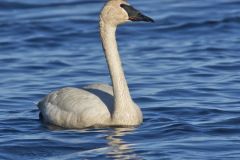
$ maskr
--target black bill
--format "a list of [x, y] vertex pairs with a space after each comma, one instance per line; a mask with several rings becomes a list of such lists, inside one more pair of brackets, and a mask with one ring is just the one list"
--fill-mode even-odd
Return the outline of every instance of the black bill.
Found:
[[154, 20], [153, 19], [144, 15], [139, 11], [131, 6], [124, 4], [119, 5], [128, 13], [129, 19], [129, 20], [134, 21], [141, 21], [152, 22], [153, 24]]

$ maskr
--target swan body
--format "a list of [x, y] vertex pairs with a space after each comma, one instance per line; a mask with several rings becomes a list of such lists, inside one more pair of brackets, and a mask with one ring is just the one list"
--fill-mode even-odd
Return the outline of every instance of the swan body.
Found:
[[117, 126], [133, 126], [141, 124], [143, 120], [142, 112], [138, 106], [133, 101], [130, 94], [125, 76], [122, 67], [117, 45], [115, 34], [117, 26], [130, 20], [133, 21], [145, 21], [152, 22], [152, 19], [143, 15], [137, 10], [132, 7], [124, 0], [109, 0], [104, 7], [100, 16], [100, 32], [103, 48], [107, 62], [113, 86], [111, 86], [104, 84], [94, 84], [81, 88], [75, 88], [67, 87], [53, 92], [46, 96], [38, 103], [38, 107], [41, 113], [44, 122], [59, 126], [66, 128], [79, 128], [94, 127]]
[[[116, 126], [120, 126], [137, 125], [142, 122], [142, 115], [140, 110], [138, 106], [133, 103], [134, 110], [135, 116], [132, 115], [132, 112], [127, 111], [122, 119], [112, 121], [112, 114], [114, 111], [114, 99], [112, 87], [108, 85], [104, 84], [95, 84], [84, 87], [82, 89], [67, 87], [51, 93], [42, 100], [39, 104], [39, 108], [41, 108], [41, 112], [43, 117], [45, 118], [44, 121], [53, 124], [66, 128], [80, 128], [93, 127]], [[131, 122], [128, 118], [126, 122], [125, 116], [132, 118]]]

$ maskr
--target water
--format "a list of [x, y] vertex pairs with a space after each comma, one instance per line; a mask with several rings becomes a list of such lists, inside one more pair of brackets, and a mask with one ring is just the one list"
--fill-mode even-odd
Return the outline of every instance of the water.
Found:
[[133, 98], [141, 107], [144, 114], [144, 122], [141, 126], [134, 128], [116, 128], [69, 130], [44, 125], [39, 121], [36, 103], [45, 95], [51, 91], [67, 86], [79, 87], [96, 82], [110, 83], [109, 78], [98, 34], [98, 14], [100, 9], [105, 1], [101, 0], [89, 1], [85, 0], [1, 0], [0, 5], [0, 144], [0, 160], [16, 160], [20, 159], [43, 160], [97, 159], [178, 160], [194, 159], [205, 160], [238, 160], [240, 156], [240, 59], [240, 12], [238, 0], [187, 0], [183, 1], [173, 0], [130, 1], [133, 5], [152, 17], [156, 20], [155, 24], [138, 23], [121, 26], [118, 31], [118, 39], [124, 66]]

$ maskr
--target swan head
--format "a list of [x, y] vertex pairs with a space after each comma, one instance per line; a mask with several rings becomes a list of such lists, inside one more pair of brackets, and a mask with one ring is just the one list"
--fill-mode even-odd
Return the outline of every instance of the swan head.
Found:
[[100, 15], [100, 20], [104, 22], [105, 24], [109, 24], [115, 26], [131, 21], [135, 22], [136, 21], [140, 21], [153, 22], [155, 21], [151, 18], [143, 14], [138, 10], [133, 7], [128, 3], [127, 4], [127, 0], [109, 0], [103, 8]]

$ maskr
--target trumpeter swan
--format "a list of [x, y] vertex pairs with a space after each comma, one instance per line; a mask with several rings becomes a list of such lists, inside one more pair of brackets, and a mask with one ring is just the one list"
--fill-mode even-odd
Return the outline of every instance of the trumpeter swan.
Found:
[[81, 89], [75, 88], [64, 88], [51, 93], [41, 100], [38, 104], [41, 116], [45, 122], [66, 128], [80, 128], [93, 127], [116, 126], [133, 126], [141, 124], [143, 120], [142, 112], [138, 106], [132, 100], [122, 66], [118, 50], [115, 34], [118, 25], [122, 24], [129, 21], [140, 21], [153, 22], [152, 19], [142, 14], [137, 10], [128, 4], [126, 0], [109, 0], [102, 9], [100, 16], [100, 32], [102, 43], [111, 78], [113, 87], [103, 84], [95, 84], [87, 86]]

